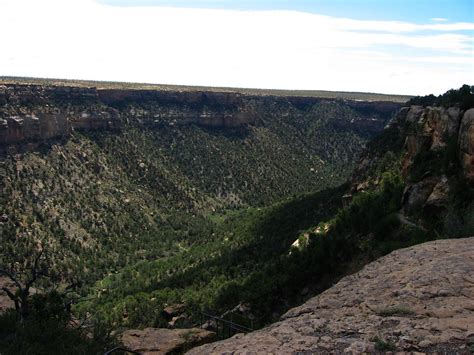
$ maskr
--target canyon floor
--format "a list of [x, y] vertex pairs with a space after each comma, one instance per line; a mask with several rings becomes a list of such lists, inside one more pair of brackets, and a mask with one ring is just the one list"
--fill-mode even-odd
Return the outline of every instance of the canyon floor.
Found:
[[282, 316], [280, 321], [266, 328], [246, 335], [238, 334], [224, 341], [208, 344], [192, 349], [188, 354], [244, 354], [267, 353], [281, 354], [286, 353], [354, 353], [388, 351], [425, 352], [429, 353], [470, 354], [474, 349], [474, 237], [454, 240], [439, 240], [396, 251], [364, 267], [360, 272], [346, 277], [331, 288]]

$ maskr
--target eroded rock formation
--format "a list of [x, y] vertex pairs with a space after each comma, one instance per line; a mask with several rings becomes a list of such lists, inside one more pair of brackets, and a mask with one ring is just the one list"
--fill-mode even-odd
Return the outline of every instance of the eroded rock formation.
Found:
[[58, 138], [68, 137], [73, 130], [96, 130], [101, 129], [114, 130], [120, 128], [121, 123], [118, 111], [99, 102], [97, 90], [90, 88], [57, 87], [34, 85], [1, 85], [0, 90], [0, 103], [4, 103], [0, 108], [0, 144], [5, 145], [26, 142], [39, 141]]
[[410, 126], [407, 138], [405, 143], [406, 153], [403, 165], [405, 177], [408, 173], [408, 171], [414, 160], [421, 153], [431, 151], [435, 152], [445, 148], [450, 144], [455, 144], [459, 149], [459, 156], [464, 172], [465, 177], [470, 181], [474, 181], [474, 109], [467, 110], [463, 115], [459, 108], [451, 107], [447, 109], [438, 107], [428, 107], [424, 109], [418, 106], [413, 106], [407, 110], [406, 121]]
[[237, 127], [246, 124], [254, 124], [257, 118], [255, 107], [239, 93], [232, 93], [188, 91], [183, 92], [171, 91], [141, 90], [128, 90], [108, 89], [99, 91], [99, 97], [105, 104], [120, 108], [130, 121], [147, 125], [160, 124], [160, 123], [183, 124], [195, 123], [203, 126], [228, 128]]
[[[376, 143], [381, 144], [394, 144], [392, 148], [394, 152], [403, 152], [402, 167], [402, 175], [406, 183], [403, 203], [405, 212], [409, 214], [413, 211], [418, 211], [425, 207], [439, 209], [444, 207], [448, 198], [451, 181], [458, 175], [456, 166], [459, 162], [460, 173], [467, 182], [474, 183], [474, 108], [463, 112], [457, 107], [432, 107], [413, 106], [402, 108], [389, 125], [388, 134]], [[351, 181], [352, 193], [368, 190], [370, 186], [378, 184], [379, 180], [373, 179], [369, 172], [376, 168], [383, 157], [368, 150], [362, 156], [353, 174]], [[347, 199], [350, 200], [351, 194], [347, 194]]]

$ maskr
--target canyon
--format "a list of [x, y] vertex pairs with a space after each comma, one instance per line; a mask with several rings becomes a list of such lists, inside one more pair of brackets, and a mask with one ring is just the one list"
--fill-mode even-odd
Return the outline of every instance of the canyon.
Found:
[[[373, 94], [310, 92], [283, 92], [244, 89], [153, 86], [138, 84], [0, 79], [0, 228], [2, 239], [1, 265], [26, 278], [39, 259], [49, 270], [30, 294], [41, 315], [54, 299], [70, 301], [56, 290], [71, 287], [74, 295], [64, 319], [82, 319], [84, 326], [108, 346], [119, 344], [145, 351], [182, 351], [215, 339], [218, 328], [197, 329], [202, 312], [232, 319], [259, 331], [191, 350], [197, 352], [253, 351], [262, 345], [276, 351], [376, 351], [383, 347], [409, 351], [470, 346], [469, 309], [460, 307], [458, 289], [471, 287], [456, 276], [455, 284], [430, 287], [444, 277], [443, 270], [454, 275], [470, 272], [469, 253], [474, 229], [473, 182], [474, 125], [471, 90], [466, 86], [438, 97], [415, 98], [404, 104], [407, 98]], [[0, 293], [0, 301], [5, 322], [15, 321], [10, 297]], [[435, 313], [417, 293], [427, 289], [444, 312]], [[444, 313], [461, 317], [455, 329], [442, 318]], [[441, 241], [388, 253], [442, 237], [467, 239]], [[0, 344], [13, 353], [24, 345], [0, 340]], [[0, 280], [3, 288], [16, 287], [4, 272]], [[351, 322], [331, 318], [330, 312], [339, 312]], [[415, 300], [394, 295], [407, 284], [406, 294]], [[4, 333], [19, 339], [13, 324]], [[100, 346], [78, 335], [84, 346]], [[351, 333], [350, 322], [357, 324], [362, 333]], [[375, 280], [366, 290], [359, 280]], [[378, 295], [385, 301], [377, 305], [370, 292]], [[58, 323], [58, 332], [75, 331]], [[360, 297], [353, 300], [351, 290], [360, 290]], [[417, 270], [417, 278], [406, 268]], [[388, 288], [374, 288], [384, 282]], [[40, 317], [34, 322], [52, 321]], [[439, 333], [430, 329], [439, 324]]]

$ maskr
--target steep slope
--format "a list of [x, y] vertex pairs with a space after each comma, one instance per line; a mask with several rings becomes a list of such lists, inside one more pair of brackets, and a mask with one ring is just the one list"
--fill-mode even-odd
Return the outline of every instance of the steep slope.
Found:
[[474, 238], [453, 240], [439, 240], [396, 251], [366, 266], [360, 272], [342, 279], [334, 286], [299, 307], [292, 309], [281, 317], [281, 321], [261, 330], [245, 335], [238, 334], [227, 340], [192, 349], [188, 354], [257, 353], [292, 353], [296, 352], [341, 353], [348, 351], [356, 353], [386, 350], [460, 352], [467, 352], [474, 342]]

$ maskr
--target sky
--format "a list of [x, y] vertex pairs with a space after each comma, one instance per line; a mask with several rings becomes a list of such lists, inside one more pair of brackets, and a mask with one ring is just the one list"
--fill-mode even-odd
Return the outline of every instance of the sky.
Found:
[[466, 83], [474, 86], [474, 6], [472, 0], [273, 0], [193, 0], [0, 0], [0, 76], [24, 76], [69, 79], [120, 81], [165, 84], [282, 89], [356, 91], [415, 95], [440, 94], [451, 88], [457, 88]]

